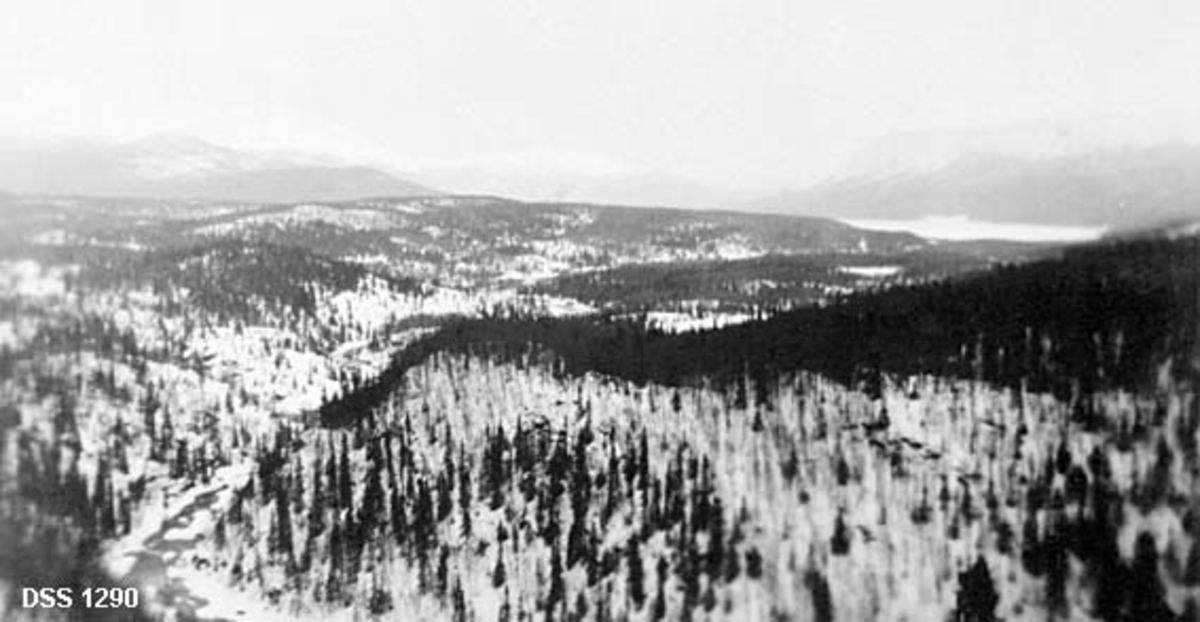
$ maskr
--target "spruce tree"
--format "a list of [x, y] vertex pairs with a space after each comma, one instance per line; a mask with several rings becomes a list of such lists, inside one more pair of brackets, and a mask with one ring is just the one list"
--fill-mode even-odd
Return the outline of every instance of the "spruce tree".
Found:
[[349, 509], [353, 508], [353, 488], [349, 458], [350, 450], [348, 444], [348, 439], [347, 435], [342, 435], [341, 440], [341, 447], [340, 458], [338, 464], [338, 473], [337, 477], [338, 485], [338, 506], [345, 509]]
[[288, 499], [287, 492], [283, 486], [276, 486], [277, 495], [275, 500], [276, 520], [278, 527], [277, 537], [278, 537], [276, 552], [284, 559], [287, 571], [290, 573], [294, 571], [295, 563], [293, 538], [292, 533], [292, 521]]
[[465, 450], [463, 450], [463, 456], [460, 460], [459, 483], [459, 498], [462, 520], [462, 534], [465, 539], [470, 537], [472, 532], [472, 520], [471, 516], [472, 506], [472, 499], [470, 469], [467, 466], [465, 459]]
[[999, 597], [996, 593], [986, 560], [981, 556], [969, 570], [959, 574], [959, 587], [955, 618], [956, 622], [996, 622], [995, 609], [999, 601]]
[[1153, 536], [1147, 532], [1142, 532], [1137, 539], [1131, 573], [1130, 591], [1131, 595], [1130, 608], [1130, 619], [1147, 622], [1172, 622], [1176, 618], [1165, 602], [1165, 590], [1158, 572], [1158, 554]]
[[641, 610], [646, 597], [644, 586], [644, 571], [642, 563], [640, 536], [635, 533], [630, 539], [627, 550], [627, 572], [628, 594], [633, 603], [636, 610]]
[[840, 510], [835, 522], [835, 527], [831, 542], [831, 552], [835, 555], [846, 555], [849, 551], [851, 542], [850, 538], [850, 534], [844, 519], [843, 513]]
[[553, 611], [557, 606], [565, 601], [565, 584], [563, 576], [564, 569], [561, 554], [559, 548], [556, 544], [551, 544], [550, 575], [550, 585], [546, 608], [549, 611]]
[[493, 587], [498, 588], [504, 586], [507, 580], [507, 573], [503, 558], [503, 546], [497, 545], [497, 556], [496, 563], [493, 569], [492, 576], [492, 581]]
[[761, 578], [763, 570], [763, 562], [762, 557], [757, 548], [752, 545], [746, 553], [746, 570], [747, 576], [751, 579], [757, 579]]
[[834, 622], [834, 615], [832, 597], [828, 581], [824, 575], [814, 568], [810, 568], [805, 574], [805, 583], [811, 594], [813, 609], [813, 622]]
[[666, 605], [665, 586], [667, 579], [669, 567], [665, 557], [659, 557], [656, 567], [657, 584], [655, 596], [652, 606], [651, 619], [655, 621], [661, 620], [665, 618], [666, 610]]

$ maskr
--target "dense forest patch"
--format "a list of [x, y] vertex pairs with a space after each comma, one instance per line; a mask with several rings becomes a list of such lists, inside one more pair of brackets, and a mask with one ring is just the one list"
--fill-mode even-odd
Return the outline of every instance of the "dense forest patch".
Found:
[[322, 416], [331, 422], [374, 401], [373, 395], [385, 395], [388, 384], [428, 353], [441, 350], [492, 354], [508, 360], [526, 356], [532, 346], [553, 351], [563, 372], [574, 375], [596, 372], [640, 383], [653, 382], [670, 386], [708, 381], [718, 386], [750, 380], [763, 387], [780, 374], [806, 369], [871, 391], [885, 374], [973, 378], [1071, 397], [1114, 388], [1151, 389], [1163, 364], [1174, 377], [1195, 376], [1200, 297], [1200, 240], [1190, 239], [1113, 242], [1070, 250], [1061, 257], [1015, 266], [1004, 266], [970, 278], [905, 286], [838, 297], [827, 305], [793, 309], [761, 320], [713, 331], [673, 335], [647, 328], [641, 322], [604, 317], [457, 319], [395, 360], [394, 368], [355, 394], [327, 404]]

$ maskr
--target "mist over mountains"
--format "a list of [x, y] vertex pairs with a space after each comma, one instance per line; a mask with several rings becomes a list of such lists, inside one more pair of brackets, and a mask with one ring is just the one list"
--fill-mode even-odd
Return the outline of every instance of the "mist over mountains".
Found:
[[[867, 620], [1200, 620], [1200, 412], [1195, 407], [1200, 229], [1189, 224], [1067, 245], [937, 239], [785, 213], [616, 206], [452, 194], [269, 203], [269, 199], [340, 192], [389, 194], [402, 177], [313, 156], [245, 153], [189, 139], [161, 138], [123, 146], [71, 142], [5, 163], [23, 191], [57, 181], [75, 189], [262, 197], [263, 201], [0, 194], [0, 619], [47, 620], [16, 601], [30, 584], [123, 585], [125, 619], [256, 620]], [[1019, 157], [992, 155], [883, 179], [958, 174], [975, 183], [1096, 156]], [[1180, 160], [1171, 150], [1139, 157], [1145, 192], [1168, 185], [1154, 177]], [[1047, 177], [1044, 192], [1070, 190]]]
[[539, 153], [534, 157], [489, 158], [398, 167], [349, 161], [334, 156], [286, 151], [250, 151], [222, 146], [187, 136], [161, 135], [125, 142], [78, 138], [0, 140], [0, 190], [12, 193], [123, 197], [186, 198], [273, 203], [352, 200], [368, 197], [409, 197], [448, 193], [504, 196], [529, 201], [566, 201], [621, 205], [737, 209], [864, 221], [873, 219], [897, 222], [950, 216], [980, 222], [1132, 229], [1200, 217], [1200, 147], [1153, 138], [1121, 139], [1068, 123], [1041, 122], [1009, 127], [903, 133], [882, 138], [857, 151], [826, 180], [810, 186], [776, 192], [733, 189], [725, 179], [690, 179], [567, 154]]
[[814, 186], [782, 193], [745, 204], [750, 209], [858, 219], [915, 219], [933, 216], [959, 216], [975, 220], [1053, 225], [1083, 225], [1125, 228], [1150, 225], [1200, 215], [1200, 148], [1190, 144], [1114, 138], [1069, 124], [1047, 122], [1004, 128], [957, 132], [943, 131], [901, 134], [880, 139], [851, 158], [834, 176]]
[[540, 152], [449, 162], [425, 162], [400, 167], [351, 160], [325, 154], [290, 151], [248, 151], [220, 145], [190, 136], [161, 134], [126, 142], [77, 137], [42, 139], [0, 138], [0, 190], [13, 193], [124, 197], [187, 198], [274, 203], [352, 200], [367, 197], [429, 196], [445, 191], [463, 194], [491, 194], [532, 201], [568, 201], [645, 206], [720, 207], [742, 201], [745, 195], [714, 182], [696, 181], [672, 175], [639, 170], [573, 154]]
[[255, 152], [233, 149], [186, 136], [156, 135], [140, 140], [121, 142], [79, 138], [39, 139], [0, 139], [0, 188], [16, 193], [70, 195], [173, 198], [197, 198], [276, 203], [310, 200], [325, 201], [345, 200], [365, 196], [398, 196], [427, 195], [435, 192], [375, 168], [348, 164], [329, 156], [282, 152]]
[[547, 166], [504, 163], [479, 162], [448, 165], [427, 166], [415, 169], [410, 176], [434, 187], [465, 192], [504, 196], [529, 201], [569, 201], [654, 207], [723, 208], [743, 201], [747, 192], [724, 187], [721, 180], [697, 181], [679, 176], [626, 169], [603, 169], [585, 166], [559, 165], [550, 161]]

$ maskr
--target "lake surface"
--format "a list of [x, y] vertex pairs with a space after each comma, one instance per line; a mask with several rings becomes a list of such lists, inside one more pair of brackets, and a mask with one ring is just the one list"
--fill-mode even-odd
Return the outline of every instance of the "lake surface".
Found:
[[1033, 242], [1080, 242], [1098, 239], [1108, 230], [1103, 226], [1081, 226], [1049, 225], [1014, 222], [995, 222], [974, 220], [964, 216], [928, 216], [919, 219], [907, 220], [865, 219], [846, 219], [842, 221], [858, 228], [885, 231], [907, 231], [926, 238], [958, 241], [991, 239]]

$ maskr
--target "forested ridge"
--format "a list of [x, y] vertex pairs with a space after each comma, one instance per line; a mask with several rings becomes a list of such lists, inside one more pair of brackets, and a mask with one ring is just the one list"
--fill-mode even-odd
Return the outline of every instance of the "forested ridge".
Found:
[[[0, 539], [0, 566], [31, 557], [30, 575], [80, 585], [114, 582], [138, 587], [149, 619], [492, 620], [973, 620], [1194, 620], [1200, 598], [1200, 401], [1196, 400], [1197, 239], [1183, 235], [1121, 240], [1019, 256], [939, 248], [874, 250], [840, 229], [845, 251], [760, 255], [715, 217], [705, 226], [659, 210], [622, 224], [619, 213], [576, 206], [553, 214], [510, 210], [522, 231], [603, 230], [657, 223], [652, 252], [577, 269], [578, 249], [492, 230], [489, 210], [456, 212], [503, 262], [438, 263], [462, 281], [439, 281], [346, 247], [347, 256], [244, 236], [247, 231], [311, 232], [314, 225], [388, 240], [396, 220], [421, 216], [422, 203], [365, 208], [310, 206], [251, 212], [246, 228], [211, 229], [213, 219], [243, 218], [218, 206], [201, 223], [210, 239], [180, 246], [135, 247], [131, 238], [44, 237], [66, 244], [54, 252], [0, 264], [0, 395]], [[407, 229], [469, 257], [479, 249], [455, 227]], [[0, 619], [20, 611], [20, 576], [0, 575]], [[430, 256], [414, 237], [396, 238], [413, 255]], [[532, 289], [523, 275], [562, 275]], [[552, 289], [566, 282], [582, 287], [563, 298]]]
[[487, 354], [510, 360], [525, 357], [532, 347], [553, 356], [560, 371], [575, 375], [597, 372], [637, 383], [739, 385], [745, 393], [745, 376], [765, 387], [781, 374], [802, 370], [820, 373], [851, 386], [878, 387], [881, 373], [904, 377], [921, 374], [988, 381], [1072, 398], [1107, 389], [1149, 389], [1157, 382], [1161, 365], [1168, 364], [1169, 375], [1195, 378], [1200, 298], [1200, 242], [1195, 238], [1111, 242], [1069, 250], [1062, 257], [996, 269], [961, 278], [841, 296], [824, 305], [793, 309], [740, 325], [695, 333], [667, 334], [634, 319], [606, 317], [552, 318], [493, 317], [449, 320], [440, 331], [399, 355], [391, 368], [373, 382], [323, 407], [323, 420], [341, 421], [388, 393], [387, 384], [430, 353], [441, 350]]
[[[997, 257], [936, 248], [898, 252], [778, 254], [735, 260], [652, 263], [625, 265], [605, 270], [565, 274], [535, 287], [534, 291], [572, 297], [603, 308], [633, 312], [666, 308], [684, 309], [699, 302], [710, 307], [747, 310], [766, 309], [775, 311], [822, 302], [833, 292], [847, 292], [868, 287], [882, 288], [902, 284], [913, 284], [984, 271], [993, 264]], [[1019, 251], [1007, 248], [1001, 257], [1025, 260], [1050, 254], [1050, 250], [1032, 247]], [[855, 273], [855, 269], [882, 270], [880, 277], [867, 278]]]
[[369, 276], [383, 281], [396, 291], [417, 291], [421, 284], [415, 279], [391, 276], [374, 271], [362, 266], [306, 251], [300, 248], [261, 242], [246, 242], [238, 240], [221, 241], [158, 250], [136, 255], [117, 255], [104, 262], [91, 262], [78, 279], [99, 286], [151, 284], [155, 289], [181, 288], [188, 293], [188, 301], [223, 318], [233, 318], [249, 321], [261, 320], [262, 310], [253, 305], [257, 300], [276, 312], [287, 310], [312, 315], [316, 309], [316, 293], [320, 288], [335, 292], [355, 289], [364, 278]]

